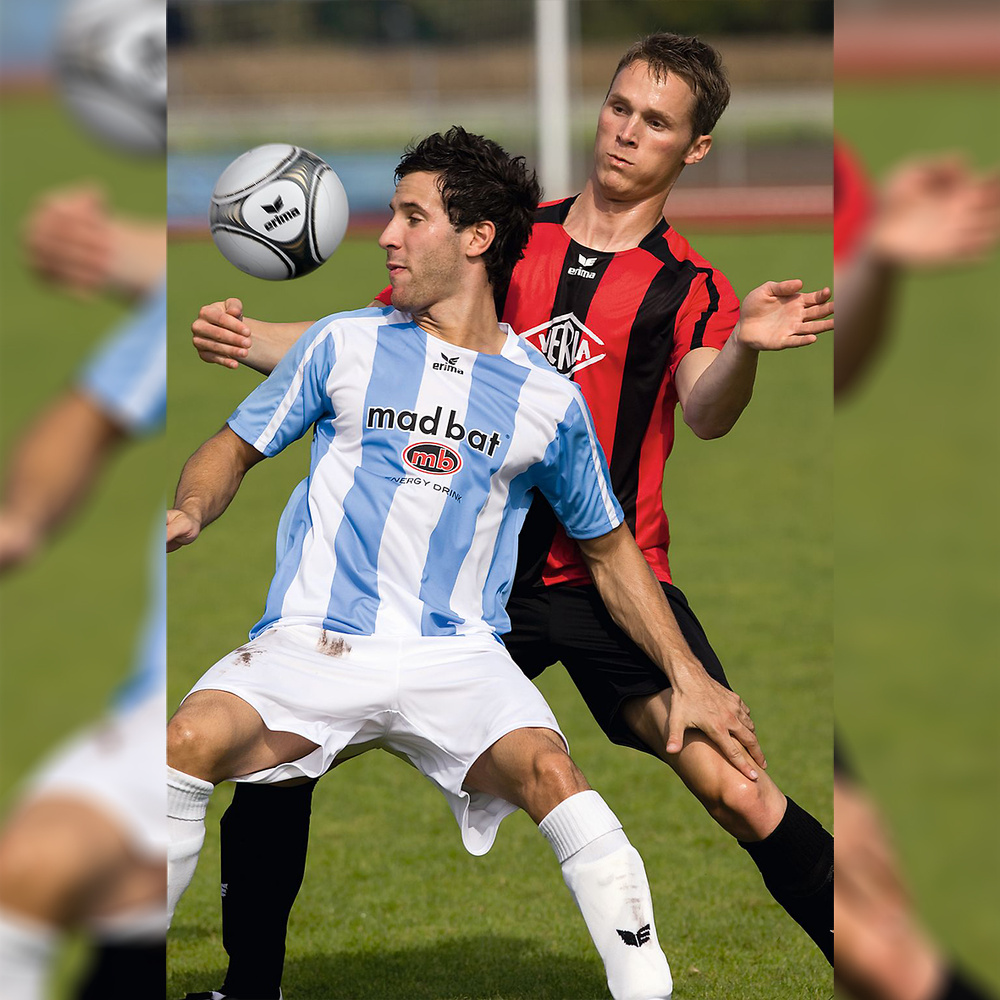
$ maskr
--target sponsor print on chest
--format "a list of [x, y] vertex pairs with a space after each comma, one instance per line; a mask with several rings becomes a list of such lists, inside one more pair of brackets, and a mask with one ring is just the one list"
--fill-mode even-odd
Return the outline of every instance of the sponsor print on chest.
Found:
[[572, 375], [604, 359], [606, 354], [604, 341], [576, 317], [574, 313], [569, 312], [555, 317], [524, 332], [523, 337], [538, 348], [552, 366], [563, 375]]

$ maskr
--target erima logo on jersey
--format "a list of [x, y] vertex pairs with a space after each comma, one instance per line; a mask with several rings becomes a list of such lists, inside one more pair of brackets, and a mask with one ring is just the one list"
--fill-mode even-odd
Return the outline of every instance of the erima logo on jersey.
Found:
[[585, 269], [594, 266], [598, 258], [596, 257], [589, 257], [579, 254], [578, 259], [580, 267], [570, 267], [567, 271], [568, 274], [585, 278], [592, 279], [596, 277], [596, 272]]
[[640, 947], [650, 940], [650, 924], [647, 923], [635, 932], [615, 928], [616, 932], [627, 946]]
[[525, 332], [523, 336], [541, 351], [551, 365], [562, 374], [571, 375], [603, 359], [605, 355], [603, 340], [577, 319], [573, 313], [567, 313], [550, 320]]
[[[448, 415], [445, 426], [442, 433], [442, 406], [437, 406], [433, 413], [421, 415], [411, 410], [396, 411], [393, 407], [371, 407], [367, 411], [366, 428], [395, 429], [406, 431], [418, 431], [423, 434], [437, 436], [441, 434], [452, 441], [460, 442], [464, 440], [473, 449], [492, 457], [502, 441], [496, 430], [490, 434], [480, 429], [467, 429], [457, 418], [457, 413], [453, 408]], [[410, 462], [404, 452], [404, 460], [414, 468], [420, 467]]]
[[459, 356], [449, 357], [441, 353], [442, 362], [436, 362], [432, 365], [433, 370], [438, 370], [464, 375], [464, 371], [457, 367]]

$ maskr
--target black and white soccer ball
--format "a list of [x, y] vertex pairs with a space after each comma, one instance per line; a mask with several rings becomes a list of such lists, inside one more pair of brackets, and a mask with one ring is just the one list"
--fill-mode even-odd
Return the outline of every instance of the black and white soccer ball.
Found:
[[349, 218], [348, 198], [339, 177], [321, 157], [296, 145], [275, 143], [255, 147], [234, 160], [220, 176], [213, 191], [210, 208], [210, 230], [216, 246], [228, 260], [245, 273], [269, 280], [296, 278], [314, 271], [333, 254], [344, 236]]
[[54, 54], [56, 80], [64, 102], [73, 117], [91, 134], [121, 151], [144, 154], [162, 154], [166, 149], [167, 105], [166, 5], [160, 0], [69, 0], [62, 13]]

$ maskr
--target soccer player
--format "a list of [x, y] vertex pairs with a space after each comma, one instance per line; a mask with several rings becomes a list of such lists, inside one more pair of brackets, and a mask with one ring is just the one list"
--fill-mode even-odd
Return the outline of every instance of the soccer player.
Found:
[[[996, 171], [979, 174], [954, 155], [909, 160], [896, 165], [878, 190], [874, 189], [853, 152], [840, 142], [835, 148], [835, 263], [841, 318], [835, 354], [835, 400], [840, 406], [874, 362], [891, 326], [893, 299], [901, 276], [977, 262], [994, 248], [1000, 235], [1000, 175]], [[987, 994], [951, 963], [918, 918], [879, 810], [840, 751], [835, 758], [834, 802], [836, 819], [838, 872], [834, 898], [837, 985], [857, 1000], [986, 1000]]]
[[167, 522], [167, 551], [189, 544], [226, 509], [250, 467], [276, 454], [314, 425], [308, 487], [294, 494], [295, 508], [263, 614], [247, 644], [216, 663], [196, 684], [168, 725], [169, 902], [172, 908], [194, 872], [210, 793], [221, 779], [266, 783], [318, 775], [374, 744], [404, 756], [446, 794], [470, 854], [488, 852], [502, 817], [522, 807], [547, 836], [605, 965], [610, 992], [617, 1000], [670, 997], [671, 977], [656, 936], [645, 872], [621, 825], [571, 760], [555, 719], [536, 687], [518, 670], [498, 637], [509, 625], [503, 606], [514, 577], [518, 532], [534, 490], [541, 491], [581, 551], [607, 609], [670, 678], [682, 709], [670, 724], [674, 740], [695, 725], [757, 768], [764, 764], [748, 711], [738, 696], [708, 676], [685, 644], [668, 604], [626, 526], [582, 394], [495, 316], [494, 293], [506, 285], [528, 239], [540, 191], [532, 173], [493, 142], [455, 127], [408, 150], [397, 167], [391, 219], [380, 237], [392, 286], [393, 306], [334, 315], [316, 323], [219, 431], [185, 464]]
[[[0, 964], [3, 1000], [42, 1000], [56, 949], [65, 931], [82, 930], [94, 943], [94, 958], [73, 996], [85, 1000], [131, 995], [135, 983], [162, 979], [165, 957], [165, 804], [162, 792], [148, 781], [164, 763], [163, 740], [156, 735], [166, 708], [165, 568], [160, 528], [152, 555], [150, 609], [131, 675], [116, 693], [106, 717], [55, 752], [27, 782], [19, 802], [0, 833]], [[73, 386], [46, 408], [22, 438], [7, 466], [0, 511], [0, 571], [8, 572], [35, 557], [43, 544], [81, 505], [113, 455], [128, 441], [141, 439], [162, 425], [166, 402], [166, 347], [165, 232], [163, 226], [112, 214], [94, 189], [53, 192], [34, 211], [26, 228], [26, 251], [33, 267], [61, 289], [125, 298], [135, 302], [135, 311], [98, 349]]]
[[[669, 532], [661, 494], [663, 468], [672, 446], [675, 405], [698, 436], [711, 439], [729, 431], [750, 399], [759, 352], [810, 344], [831, 327], [828, 289], [803, 295], [799, 281], [769, 282], [748, 294], [741, 309], [727, 280], [663, 219], [667, 196], [683, 169], [708, 155], [713, 127], [728, 103], [729, 88], [718, 52], [695, 38], [657, 33], [631, 47], [621, 59], [599, 115], [592, 173], [579, 196], [539, 207], [530, 241], [500, 302], [503, 318], [580, 387], [594, 415], [595, 429], [609, 460], [611, 480], [644, 556], [660, 583], [691, 649], [711, 676], [726, 685], [725, 673], [683, 594], [671, 581], [667, 552]], [[557, 661], [563, 662], [610, 740], [663, 758], [754, 861], [773, 895], [831, 957], [833, 839], [811, 815], [785, 796], [764, 771], [749, 781], [753, 761], [692, 730], [679, 739], [677, 696], [668, 679], [608, 616], [578, 547], [560, 530], [541, 496], [530, 511], [521, 538], [518, 576], [507, 606], [512, 628], [504, 640], [516, 662], [530, 678]], [[240, 785], [223, 821], [224, 915], [230, 968], [221, 994], [237, 996], [251, 986], [277, 997], [287, 916], [302, 877], [311, 787], [276, 790]], [[309, 324], [274, 324], [244, 317], [238, 299], [205, 306], [193, 326], [195, 347], [204, 360], [268, 371]], [[263, 874], [242, 830], [250, 829], [275, 860]]]

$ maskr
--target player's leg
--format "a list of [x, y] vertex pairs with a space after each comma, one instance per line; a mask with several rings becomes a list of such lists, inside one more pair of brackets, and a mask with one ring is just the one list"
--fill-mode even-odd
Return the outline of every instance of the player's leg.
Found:
[[205, 818], [208, 802], [216, 783], [234, 776], [253, 773], [305, 756], [316, 748], [316, 744], [295, 733], [273, 731], [267, 728], [258, 712], [246, 701], [226, 691], [202, 688], [188, 696], [169, 722], [167, 730], [168, 781], [167, 785], [168, 859], [168, 911], [171, 916], [181, 895], [192, 879], [205, 834]]
[[605, 966], [609, 987], [615, 1000], [657, 1000], [671, 997], [672, 983], [668, 965], [657, 939], [650, 892], [642, 860], [626, 837], [617, 818], [569, 757], [561, 736], [548, 729], [519, 729], [502, 737], [477, 759], [466, 776], [466, 788], [498, 797], [521, 807], [538, 824], [560, 861], [565, 882], [578, 905]]
[[[283, 786], [237, 783], [232, 802], [220, 821], [223, 944], [230, 961], [221, 992], [227, 996], [277, 995], [282, 976], [288, 918], [302, 882], [305, 868], [312, 797], [318, 778], [292, 786]], [[267, 866], [259, 864], [262, 856], [269, 858]]]
[[[669, 692], [667, 679], [614, 623], [594, 588], [552, 587], [552, 613], [560, 656], [598, 723], [613, 742], [648, 752], [671, 764], [717, 822], [741, 844], [756, 864], [769, 891], [832, 961], [833, 838], [813, 817], [781, 792], [765, 771], [757, 782], [750, 782], [717, 752], [712, 744], [695, 734], [689, 734], [683, 751], [674, 759], [664, 753]], [[686, 641], [712, 677], [729, 687], [724, 670], [681, 591], [664, 583], [664, 589]]]
[[99, 949], [108, 941], [110, 925], [116, 925], [115, 937], [126, 947], [158, 946], [158, 968], [145, 961], [146, 982], [154, 971], [162, 977], [164, 956], [164, 866], [137, 856], [121, 823], [98, 806], [80, 797], [49, 795], [30, 800], [17, 812], [0, 837], [0, 967], [4, 968], [4, 1000], [40, 1000], [45, 994], [45, 982], [54, 949], [63, 933], [70, 928], [88, 928]]

